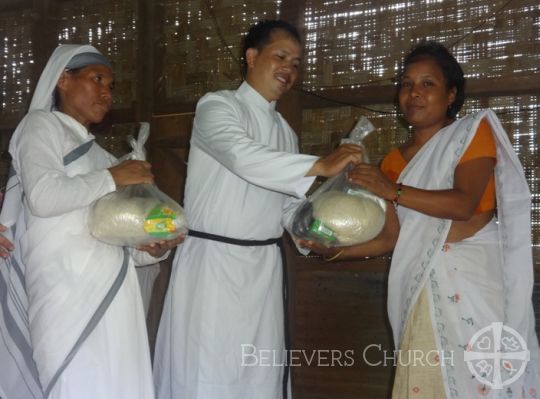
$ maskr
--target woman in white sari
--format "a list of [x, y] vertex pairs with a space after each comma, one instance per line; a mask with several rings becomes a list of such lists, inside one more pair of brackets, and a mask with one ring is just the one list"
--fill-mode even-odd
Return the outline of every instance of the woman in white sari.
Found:
[[[498, 119], [492, 111], [487, 110], [456, 120], [456, 115], [463, 104], [465, 80], [460, 66], [444, 46], [433, 42], [422, 42], [405, 57], [398, 86], [399, 104], [403, 115], [415, 132], [408, 142], [390, 152], [379, 167], [361, 165], [349, 174], [350, 181], [366, 187], [389, 202], [386, 227], [372, 242], [345, 248], [322, 248], [309, 241], [305, 244], [331, 260], [355, 259], [383, 254], [393, 250], [388, 289], [388, 312], [399, 357], [393, 391], [393, 398], [469, 398], [478, 397], [501, 398], [536, 398], [540, 393], [539, 354], [531, 299], [534, 278], [531, 252], [530, 223], [530, 193], [519, 161]], [[516, 341], [518, 335], [524, 339], [529, 352], [520, 359], [521, 353], [513, 356], [509, 340]], [[479, 341], [490, 344], [478, 359], [470, 357]], [[509, 359], [494, 359], [501, 351], [510, 353]]]
[[[94, 47], [86, 45], [62, 45], [53, 52], [40, 78], [28, 112], [13, 134], [9, 147], [13, 168], [0, 220], [9, 230], [4, 234], [15, 243], [15, 249], [1, 265], [0, 282], [1, 303], [0, 322], [0, 353], [2, 360], [0, 367], [0, 385], [7, 398], [101, 398], [152, 399], [154, 394], [145, 320], [134, 264], [154, 263], [180, 240], [156, 243], [134, 250], [104, 244], [91, 236], [87, 224], [88, 208], [95, 201], [120, 186], [154, 182], [149, 163], [130, 160], [118, 164], [112, 156], [94, 142], [94, 137], [88, 130], [91, 124], [101, 122], [112, 105], [113, 74], [110, 63]], [[5, 255], [9, 245], [2, 241]]]

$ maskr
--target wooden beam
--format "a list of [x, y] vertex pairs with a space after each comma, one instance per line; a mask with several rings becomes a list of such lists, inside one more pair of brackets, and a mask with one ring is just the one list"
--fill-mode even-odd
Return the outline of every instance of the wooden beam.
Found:
[[55, 33], [57, 32], [58, 20], [54, 15], [53, 5], [50, 0], [33, 0], [33, 9], [35, 20], [32, 26], [32, 39], [34, 58], [34, 69], [32, 73], [32, 80], [35, 86], [52, 52], [57, 44], [57, 39]]
[[21, 117], [18, 115], [13, 115], [15, 116], [9, 115], [11, 116], [3, 116], [0, 120], [0, 131], [6, 132], [10, 132], [10, 133], [16, 128], [17, 124], [21, 121]]
[[[108, 113], [100, 124], [94, 126], [94, 130], [99, 131], [106, 131], [111, 125], [116, 124], [128, 123], [136, 121], [134, 117], [137, 113], [135, 103], [131, 107], [118, 109], [113, 109]], [[151, 115], [152, 117], [169, 116], [186, 113], [194, 113], [196, 102], [191, 103], [176, 103], [170, 104], [161, 108], [159, 114], [155, 115]], [[7, 132], [12, 132], [20, 121], [22, 119], [17, 115], [15, 116], [3, 116], [0, 120], [0, 131]], [[150, 120], [150, 116], [149, 118], [143, 120]]]
[[[333, 107], [341, 105], [358, 105], [381, 104], [393, 103], [396, 95], [396, 85], [380, 85], [378, 86], [346, 87], [337, 89], [317, 90], [312, 92], [302, 91], [302, 104], [304, 108], [312, 108]], [[470, 79], [467, 81], [466, 92], [466, 98], [480, 98], [506, 96], [515, 96], [531, 94], [532, 95], [540, 95], [540, 77], [536, 76], [522, 76], [517, 77]]]
[[158, 116], [183, 114], [188, 113], [194, 113], [196, 108], [196, 101], [190, 102], [180, 102], [164, 101], [160, 102], [156, 101], [154, 108], [154, 117]]
[[380, 104], [393, 103], [397, 88], [393, 85], [381, 85], [379, 86], [368, 86], [353, 88], [350, 87], [337, 89], [319, 90], [311, 92], [303, 90], [301, 91], [303, 108], [309, 109], [313, 108], [334, 107], [342, 105], [357, 105]]
[[137, 81], [139, 82], [136, 86], [137, 90], [136, 119], [142, 121], [150, 121], [154, 105], [154, 73], [155, 69], [154, 44], [155, 40], [158, 36], [155, 33], [155, 11], [156, 3], [144, 0], [138, 0], [139, 14], [139, 29], [137, 39], [139, 44], [137, 56], [138, 60], [137, 67]]
[[533, 253], [533, 260], [534, 268], [537, 278], [536, 276], [537, 281], [540, 281], [540, 248], [538, 247], [533, 247], [532, 251]]
[[296, 0], [282, 0], [280, 7], [280, 13], [279, 18], [290, 23], [296, 27], [301, 33], [303, 29], [303, 25], [305, 6], [305, 2]]
[[[303, 109], [334, 107], [342, 105], [355, 105], [388, 104], [393, 103], [396, 90], [395, 85], [381, 85], [379, 86], [368, 86], [353, 88], [332, 89], [316, 91], [312, 93], [295, 88], [281, 100], [280, 109], [290, 117], [292, 123], [298, 129], [294, 116], [294, 104], [300, 104]], [[466, 92], [466, 98], [483, 98], [499, 96], [514, 96], [531, 94], [540, 96], [540, 78], [532, 76], [501, 78], [487, 81], [483, 79], [469, 80]], [[160, 111], [154, 115], [164, 115], [191, 112], [195, 112], [196, 102], [185, 102], [163, 101], [155, 103], [155, 109]], [[115, 118], [125, 116], [125, 112], [119, 111], [113, 112], [111, 118], [115, 123], [122, 122]], [[0, 128], [9, 127], [9, 123], [1, 123]]]
[[[282, 114], [294, 131], [300, 133], [302, 128], [302, 110], [304, 107], [302, 94], [297, 90], [290, 90], [278, 101], [277, 106], [278, 111]], [[288, 22], [296, 27], [303, 37], [304, 24], [303, 24], [305, 7], [305, 2], [296, 0], [282, 0], [280, 7], [280, 19]], [[300, 86], [302, 81], [302, 73], [297, 77], [296, 87]]]
[[1, 0], [0, 5], [0, 12], [6, 12], [24, 10], [24, 9], [31, 8], [33, 4], [33, 0]]
[[540, 75], [529, 75], [527, 76], [508, 77], [498, 78], [491, 78], [471, 79], [467, 81], [466, 88], [466, 97], [473, 97], [477, 98], [488, 97], [509, 96], [528, 95], [540, 95]]
[[302, 129], [302, 99], [299, 92], [291, 90], [281, 97], [277, 104], [277, 109], [295, 132], [300, 133]]

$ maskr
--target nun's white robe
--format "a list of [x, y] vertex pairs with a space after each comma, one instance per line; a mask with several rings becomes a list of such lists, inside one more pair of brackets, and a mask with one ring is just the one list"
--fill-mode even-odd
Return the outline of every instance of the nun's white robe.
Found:
[[[281, 398], [284, 354], [284, 327], [281, 255], [277, 245], [251, 247], [234, 245], [188, 236], [176, 254], [159, 331], [154, 362], [156, 393], [159, 398], [208, 399], [248, 398], [271, 399]], [[185, 208], [191, 229], [232, 238], [248, 240], [263, 240], [281, 236], [291, 217], [295, 198], [302, 198], [314, 179], [304, 177], [317, 158], [313, 156], [294, 154], [298, 151], [296, 135], [274, 107], [244, 81], [237, 91], [224, 91], [205, 95], [198, 103], [192, 134], [186, 187]]]
[[[127, 274], [116, 295], [84, 342], [78, 343], [79, 338], [96, 312], [116, 278], [124, 261], [122, 248], [101, 243], [91, 236], [86, 223], [90, 204], [115, 188], [114, 181], [106, 169], [114, 163], [114, 158], [94, 143], [87, 153], [65, 167], [59, 161], [74, 149], [93, 138], [81, 124], [65, 114], [36, 111], [28, 115], [19, 134], [13, 137], [10, 147], [14, 166], [23, 185], [26, 234], [20, 242], [23, 262], [26, 266], [26, 286], [29, 299], [28, 312], [32, 344], [42, 386], [46, 391], [52, 381], [50, 398], [136, 398], [147, 399], [153, 397], [149, 354], [143, 307], [132, 259], [128, 259]], [[71, 350], [79, 346], [68, 365], [63, 365]], [[53, 382], [60, 370], [59, 378]]]
[[16, 178], [22, 184], [8, 188], [23, 195], [23, 208], [17, 206], [21, 198], [10, 194], [2, 212], [2, 222], [9, 226], [16, 222], [15, 238], [16, 252], [4, 265], [10, 273], [2, 273], [2, 282], [8, 285], [9, 297], [18, 299], [4, 302], [0, 330], [3, 340], [0, 350], [10, 355], [1, 366], [11, 378], [1, 380], [4, 390], [9, 390], [8, 398], [101, 398], [150, 399], [154, 397], [145, 319], [134, 264], [155, 263], [156, 259], [147, 254], [101, 243], [90, 235], [87, 223], [88, 207], [100, 197], [115, 190], [115, 184], [107, 169], [115, 162], [114, 158], [95, 143], [85, 127], [66, 114], [50, 111], [52, 88], [66, 62], [79, 52], [96, 50], [89, 46], [66, 45], [57, 50], [50, 59], [36, 90], [30, 111], [20, 123], [11, 140], [10, 147]]

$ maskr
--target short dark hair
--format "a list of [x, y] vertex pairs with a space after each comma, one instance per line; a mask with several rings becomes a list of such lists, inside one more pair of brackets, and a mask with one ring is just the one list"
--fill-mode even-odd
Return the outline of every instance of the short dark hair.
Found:
[[259, 52], [271, 42], [273, 33], [278, 30], [284, 32], [301, 45], [302, 41], [299, 32], [294, 26], [287, 22], [282, 20], [261, 20], [250, 28], [244, 40], [242, 56], [244, 60], [243, 65], [244, 71], [244, 76], [247, 70], [247, 61], [245, 58], [246, 51], [251, 48], [256, 48]]
[[413, 47], [405, 57], [402, 64], [398, 82], [398, 88], [401, 88], [401, 82], [404, 71], [409, 65], [422, 60], [431, 59], [435, 61], [441, 69], [444, 76], [447, 88], [450, 89], [456, 87], [456, 92], [455, 101], [449, 107], [447, 111], [447, 116], [454, 119], [464, 103], [465, 99], [465, 79], [463, 71], [461, 67], [455, 58], [448, 50], [445, 46], [440, 43], [433, 41], [422, 41]]

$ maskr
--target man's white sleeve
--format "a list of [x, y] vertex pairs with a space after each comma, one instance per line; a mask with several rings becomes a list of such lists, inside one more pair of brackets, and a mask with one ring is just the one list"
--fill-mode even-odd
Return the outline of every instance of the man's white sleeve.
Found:
[[313, 181], [314, 177], [304, 177], [318, 159], [316, 156], [279, 151], [271, 148], [252, 139], [241, 123], [237, 114], [231, 105], [222, 98], [216, 97], [207, 97], [198, 103], [194, 125], [192, 143], [218, 161], [233, 173], [253, 184], [274, 191], [283, 193], [297, 197], [302, 197]]

